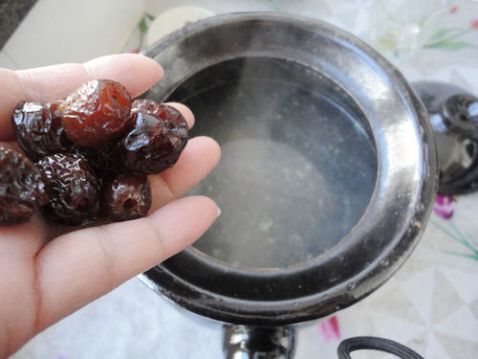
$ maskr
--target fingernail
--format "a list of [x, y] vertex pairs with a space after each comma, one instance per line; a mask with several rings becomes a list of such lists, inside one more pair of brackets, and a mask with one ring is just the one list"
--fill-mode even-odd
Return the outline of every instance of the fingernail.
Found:
[[220, 208], [220, 206], [219, 208], [216, 204], [217, 209], [217, 213], [216, 218], [220, 216], [222, 212]]

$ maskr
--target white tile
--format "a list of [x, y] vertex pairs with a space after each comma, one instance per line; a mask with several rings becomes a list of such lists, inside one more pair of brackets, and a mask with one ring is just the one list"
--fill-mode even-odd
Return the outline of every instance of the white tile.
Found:
[[0, 68], [17, 69], [18, 67], [12, 60], [6, 52], [2, 51], [0, 51]]
[[127, 359], [134, 358], [159, 358], [163, 359], [188, 358], [221, 359], [221, 324], [194, 317], [189, 313], [180, 310], [156, 294], [137, 280], [130, 280], [110, 293], [57, 323], [38, 335], [20, 350], [12, 359], [45, 358], [53, 359], [66, 358], [84, 359], [99, 358]]
[[478, 299], [478, 285], [470, 285], [470, 283], [476, 283], [476, 273], [470, 272], [469, 273], [451, 268], [444, 268], [440, 271], [449, 281], [450, 285], [452, 285], [462, 300], [466, 303], [470, 303]]
[[144, 11], [145, 5], [144, 1], [116, 0], [85, 0], [81, 1], [71, 0], [40, 0], [30, 12], [4, 47], [14, 62], [18, 64], [20, 68], [26, 68], [64, 62], [78, 62], [85, 61], [94, 57], [112, 53], [119, 52], [133, 30], [137, 25]]
[[471, 310], [467, 306], [463, 306], [459, 308], [451, 315], [435, 325], [434, 328], [437, 332], [444, 333], [457, 338], [474, 342], [478, 344], [478, 320], [473, 314]]

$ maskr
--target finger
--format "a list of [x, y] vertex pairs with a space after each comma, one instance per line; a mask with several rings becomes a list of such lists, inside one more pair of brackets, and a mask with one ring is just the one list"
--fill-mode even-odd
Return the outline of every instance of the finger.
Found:
[[183, 195], [190, 190], [204, 178], [218, 163], [220, 159], [221, 153], [219, 145], [212, 139], [208, 137], [196, 137], [189, 141], [186, 147], [183, 151], [177, 163], [171, 168], [158, 175], [149, 176], [149, 180], [152, 188], [152, 211], [162, 206]]
[[162, 67], [154, 60], [148, 57], [138, 54], [119, 54], [101, 57], [90, 61], [84, 64], [84, 66], [89, 74], [89, 79], [96, 79], [105, 78], [115, 80], [123, 84], [129, 91], [133, 98], [142, 94], [150, 88], [161, 79], [164, 73]]
[[125, 85], [134, 98], [147, 90], [162, 77], [163, 73], [161, 66], [152, 59], [138, 54], [120, 54], [97, 58], [84, 64], [64, 64], [19, 71], [13, 71], [5, 69], [0, 69], [0, 81], [2, 85], [0, 91], [0, 140], [8, 140], [13, 138], [13, 132], [10, 118], [15, 105], [20, 101], [47, 101], [62, 98], [68, 95], [83, 83], [89, 80], [101, 78], [116, 80]]
[[188, 124], [189, 129], [190, 129], [194, 126], [195, 120], [194, 115], [190, 109], [185, 105], [180, 103], [174, 102], [167, 102], [166, 104], [176, 108], [185, 118], [185, 119]]
[[40, 253], [37, 260], [38, 280], [41, 298], [37, 330], [41, 330], [111, 290], [128, 279], [149, 269], [188, 246], [201, 236], [217, 217], [217, 207], [213, 201], [205, 197], [187, 197], [169, 204], [145, 218], [81, 230], [59, 237], [48, 244]]

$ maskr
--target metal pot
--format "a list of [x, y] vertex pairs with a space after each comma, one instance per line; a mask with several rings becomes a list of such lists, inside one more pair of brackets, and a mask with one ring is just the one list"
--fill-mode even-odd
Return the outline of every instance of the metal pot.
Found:
[[439, 180], [438, 193], [442, 195], [462, 195], [478, 191], [478, 98], [460, 87], [436, 81], [420, 81], [412, 84], [414, 89], [425, 104], [434, 133], [434, 137], [437, 149]]
[[[320, 318], [353, 304], [379, 287], [402, 265], [414, 248], [426, 224], [436, 191], [436, 158], [432, 131], [424, 107], [401, 74], [371, 47], [350, 34], [323, 22], [289, 15], [270, 13], [239, 13], [218, 16], [190, 24], [162, 39], [146, 52], [166, 69], [165, 78], [148, 93], [147, 97], [160, 101], [175, 100], [186, 102], [197, 115], [196, 134], [210, 134], [226, 148], [220, 167], [201, 190], [222, 200], [223, 223], [197, 244], [144, 274], [141, 279], [151, 288], [186, 309], [209, 318], [238, 325], [228, 330], [226, 351], [231, 358], [240, 353], [277, 353], [268, 357], [291, 356], [293, 340], [281, 341], [280, 337], [291, 338], [291, 331], [270, 329]], [[258, 218], [266, 213], [279, 214], [273, 219], [278, 231], [262, 225]], [[301, 178], [295, 165], [302, 160], [308, 171]], [[237, 212], [234, 217], [227, 217], [225, 207]], [[262, 336], [261, 345], [253, 344], [257, 335]], [[296, 170], [295, 177], [289, 178], [290, 167]]]

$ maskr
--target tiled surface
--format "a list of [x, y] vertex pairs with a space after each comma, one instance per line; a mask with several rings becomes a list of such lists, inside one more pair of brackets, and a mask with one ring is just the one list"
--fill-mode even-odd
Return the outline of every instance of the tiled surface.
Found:
[[[357, 335], [377, 335], [396, 340], [412, 347], [427, 358], [440, 359], [469, 359], [478, 357], [478, 246], [476, 214], [478, 210], [478, 194], [457, 199], [450, 210], [454, 212], [453, 218], [446, 220], [434, 214], [422, 240], [406, 264], [389, 282], [364, 300], [326, 320], [305, 324], [299, 327], [297, 358], [335, 358], [336, 347], [341, 339]], [[36, 358], [68, 359], [73, 358], [206, 358], [210, 359], [221, 358], [221, 340], [220, 325], [178, 310], [136, 280], [132, 280], [114, 291], [40, 334], [15, 355], [13, 359]], [[216, 1], [181, 1], [174, 1], [174, 6], [193, 5], [205, 7], [216, 13], [243, 10], [289, 11], [324, 19], [367, 38], [371, 26], [380, 25], [370, 22], [370, 13], [376, 12], [376, 0], [356, 1], [267, 1], [222, 2]], [[462, 55], [464, 61], [460, 61], [460, 55], [468, 52], [448, 52], [442, 48], [402, 54], [392, 58], [409, 80], [430, 79], [451, 82], [478, 94], [478, 68], [469, 64], [469, 55]], [[155, 16], [171, 6], [173, 2], [146, 0], [146, 10]], [[374, 359], [387, 357], [379, 354], [362, 353], [353, 358]], [[452, 1], [430, 0], [426, 4], [452, 6]]]
[[[469, 359], [478, 357], [478, 285], [476, 278], [478, 271], [478, 261], [449, 253], [466, 253], [466, 247], [455, 238], [455, 227], [478, 246], [478, 242], [469, 223], [474, 220], [478, 204], [478, 193], [458, 200], [452, 220], [444, 220], [434, 214], [424, 236], [411, 257], [392, 279], [371, 295], [355, 305], [336, 314], [339, 329], [335, 335], [324, 335], [323, 326], [326, 321], [309, 323], [298, 327], [298, 338], [297, 359], [319, 358], [335, 358], [336, 347], [341, 339], [359, 335], [371, 335], [387, 337], [412, 347], [428, 359]], [[221, 359], [221, 338], [220, 325], [180, 310], [156, 295], [135, 278], [111, 293], [55, 325], [38, 336], [13, 357], [14, 359], [37, 358], [69, 359], [106, 358], [160, 358], [164, 359], [191, 358]], [[363, 352], [355, 354], [354, 359], [381, 359], [387, 356]]]
[[81, 1], [71, 0], [39, 0], [13, 35], [5, 45], [3, 49], [20, 68], [26, 68], [47, 65], [64, 62], [82, 62], [97, 56], [119, 52], [138, 22], [144, 11], [144, 1], [114, 0], [85, 0]]
[[341, 325], [343, 338], [354, 335], [378, 335], [394, 339], [415, 349], [427, 358], [471, 358], [478, 357], [478, 313], [476, 307], [478, 300], [478, 285], [476, 278], [478, 271], [478, 258], [472, 259], [450, 253], [466, 253], [466, 247], [454, 238], [459, 232], [478, 248], [474, 228], [469, 226], [473, 212], [467, 212], [470, 208], [476, 213], [478, 194], [459, 200], [454, 219], [444, 220], [437, 216], [433, 216], [422, 241], [410, 259], [396, 275], [380, 289], [357, 305], [338, 314], [338, 318]]
[[220, 347], [221, 333], [219, 324], [199, 319], [187, 313], [182, 312], [155, 294], [138, 280], [133, 279], [102, 298], [53, 326], [34, 339], [12, 358], [15, 359], [63, 359], [122, 358], [126, 359], [171, 358], [202, 358], [206, 359], [220, 358]]

